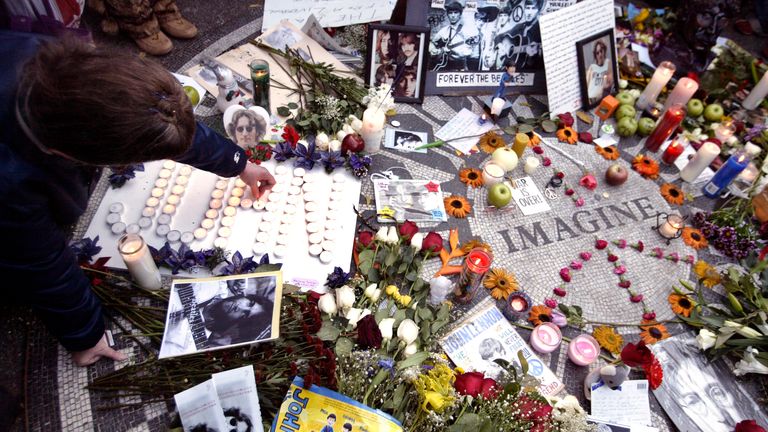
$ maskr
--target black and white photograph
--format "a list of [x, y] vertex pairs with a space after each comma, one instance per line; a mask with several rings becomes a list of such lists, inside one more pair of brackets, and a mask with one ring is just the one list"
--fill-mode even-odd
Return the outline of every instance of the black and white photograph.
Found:
[[417, 150], [417, 148], [428, 143], [428, 133], [422, 132], [399, 130], [387, 128], [385, 132], [384, 147], [406, 152], [427, 153], [427, 149], [421, 149]]
[[265, 273], [190, 280], [175, 280], [172, 285], [165, 330], [159, 357], [164, 358], [233, 346], [254, 343], [273, 339], [279, 336], [279, 313], [282, 288], [282, 277], [280, 272]]
[[396, 102], [419, 102], [423, 101], [426, 61], [425, 54], [427, 50], [429, 34], [429, 29], [424, 27], [385, 25], [381, 24], [370, 24], [368, 32], [368, 54], [366, 58], [366, 83], [371, 86], [378, 86], [386, 83], [393, 87], [392, 94]]
[[612, 29], [606, 31], [577, 42], [577, 52], [579, 67], [579, 79], [581, 90], [583, 108], [588, 109], [598, 105], [605, 96], [616, 93], [618, 89], [618, 76], [616, 63], [614, 34]]
[[256, 106], [247, 109], [239, 105], [233, 105], [226, 110], [223, 116], [223, 123], [227, 134], [232, 141], [242, 148], [247, 149], [255, 146], [265, 137], [269, 123], [269, 115], [264, 108]]
[[678, 428], [683, 431], [722, 432], [732, 432], [739, 421], [754, 419], [759, 424], [768, 424], [768, 417], [760, 410], [758, 402], [742, 386], [747, 384], [736, 381], [733, 372], [722, 359], [711, 362], [701, 352], [692, 333], [684, 333], [653, 344], [651, 348], [660, 363], [664, 365], [664, 382], [659, 388], [653, 391], [657, 400]]

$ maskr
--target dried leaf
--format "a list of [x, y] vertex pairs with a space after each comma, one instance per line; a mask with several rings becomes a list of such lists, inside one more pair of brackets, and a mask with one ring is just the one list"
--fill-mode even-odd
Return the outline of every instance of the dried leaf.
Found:
[[577, 117], [584, 122], [590, 125], [592, 125], [594, 120], [592, 116], [588, 113], [583, 111], [577, 111], [576, 114]]
[[458, 245], [459, 239], [458, 229], [455, 229], [455, 228], [450, 230], [449, 237], [449, 243], [451, 247], [451, 251], [457, 250], [456, 249]]

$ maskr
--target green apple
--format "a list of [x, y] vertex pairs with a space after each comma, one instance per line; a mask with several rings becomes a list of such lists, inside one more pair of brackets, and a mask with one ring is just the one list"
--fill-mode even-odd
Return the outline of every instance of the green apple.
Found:
[[618, 121], [617, 126], [617, 131], [619, 135], [623, 137], [627, 137], [633, 135], [637, 130], [638, 126], [638, 122], [632, 117], [623, 117]]
[[198, 90], [191, 86], [184, 86], [183, 89], [193, 106], [197, 106], [199, 104], [200, 100], [200, 96]]
[[700, 99], [694, 98], [687, 103], [687, 115], [693, 118], [700, 116], [704, 111], [704, 107], [703, 103]]
[[616, 111], [615, 116], [618, 121], [626, 117], [634, 118], [636, 115], [636, 109], [631, 105], [621, 105]]
[[708, 105], [707, 105], [704, 111], [704, 116], [707, 121], [715, 122], [720, 121], [724, 114], [724, 111], [721, 105], [717, 103], [713, 103]]
[[642, 117], [638, 122], [637, 132], [642, 136], [648, 136], [654, 129], [656, 125], [656, 121], [652, 119], [647, 117]]
[[507, 185], [503, 183], [497, 183], [490, 188], [488, 192], [488, 203], [498, 208], [502, 208], [509, 204], [512, 199], [511, 191]]
[[619, 92], [616, 96], [616, 98], [619, 102], [621, 106], [626, 105], [634, 106], [635, 100], [634, 96], [628, 92], [625, 91], [621, 91], [623, 92]]

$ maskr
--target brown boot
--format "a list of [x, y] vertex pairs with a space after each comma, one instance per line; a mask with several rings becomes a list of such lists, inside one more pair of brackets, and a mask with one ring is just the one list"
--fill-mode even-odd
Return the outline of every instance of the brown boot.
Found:
[[196, 26], [182, 16], [179, 9], [174, 0], [158, 0], [154, 7], [155, 14], [163, 31], [173, 37], [181, 39], [190, 39], [195, 37], [198, 32]]
[[135, 42], [141, 50], [149, 54], [158, 56], [169, 53], [172, 49], [173, 45], [169, 38], [161, 32], [159, 23], [148, 0], [89, 0], [89, 5], [102, 15], [101, 28], [108, 34], [117, 34], [122, 31], [128, 34]]

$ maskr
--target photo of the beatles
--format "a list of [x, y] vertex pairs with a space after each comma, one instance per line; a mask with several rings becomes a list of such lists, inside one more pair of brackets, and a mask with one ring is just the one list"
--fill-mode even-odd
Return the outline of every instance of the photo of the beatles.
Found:
[[428, 41], [428, 28], [374, 24], [370, 24], [369, 28], [368, 41], [368, 55], [366, 61], [366, 70], [367, 84], [371, 86], [379, 86], [383, 84], [387, 84], [393, 87], [392, 94], [396, 102], [422, 102], [424, 94], [423, 90], [424, 82], [425, 62], [424, 55]]

